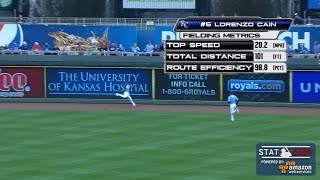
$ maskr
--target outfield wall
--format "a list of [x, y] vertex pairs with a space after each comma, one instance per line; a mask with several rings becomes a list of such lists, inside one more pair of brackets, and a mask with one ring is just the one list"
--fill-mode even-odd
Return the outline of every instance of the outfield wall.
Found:
[[[73, 45], [77, 43], [71, 39], [81, 39], [88, 42], [94, 42], [97, 37], [103, 37], [107, 36], [109, 41], [115, 41], [123, 45], [126, 50], [129, 51], [131, 44], [136, 43], [142, 49], [144, 49], [145, 45], [150, 41], [154, 44], [160, 45], [163, 40], [172, 40], [179, 39], [179, 33], [173, 31], [174, 27], [172, 26], [155, 26], [154, 29], [143, 30], [139, 29], [135, 26], [123, 26], [101, 25], [88, 25], [84, 26], [80, 25], [73, 25], [67, 24], [63, 25], [41, 24], [1, 24], [0, 35], [0, 47], [8, 43], [10, 47], [15, 43], [21, 45], [23, 41], [27, 42], [30, 50], [32, 47], [34, 42], [38, 42], [42, 44], [47, 41], [52, 47], [55, 45], [61, 46], [61, 39], [69, 38]], [[293, 49], [297, 49], [299, 44], [303, 43], [310, 51], [310, 53], [313, 53], [313, 45], [315, 41], [319, 41], [320, 26], [300, 26], [292, 26], [289, 31], [284, 31], [279, 34], [278, 39], [284, 39]]]
[[[132, 95], [139, 103], [212, 104], [225, 104], [226, 98], [231, 91], [238, 95], [242, 103], [248, 105], [281, 105], [311, 105], [320, 104], [320, 60], [313, 58], [289, 58], [287, 64], [290, 71], [288, 74], [254, 74], [232, 75], [165, 75], [162, 70], [163, 66], [163, 57], [132, 56], [67, 56], [51, 55], [41, 56], [6, 54], [0, 54], [0, 96], [1, 102], [51, 102], [120, 103], [128, 101], [115, 98], [114, 94], [123, 91], [123, 84], [126, 80], [133, 84]], [[178, 39], [178, 33], [173, 32], [173, 26], [157, 26], [151, 30], [140, 30], [133, 26], [87, 26], [65, 25], [51, 25], [3, 24], [0, 33], [0, 45], [17, 43], [21, 45], [23, 41], [27, 41], [30, 46], [36, 41], [42, 43], [47, 42], [52, 46], [66, 35], [72, 40], [76, 37], [90, 44], [99, 38], [108, 37], [108, 40], [120, 43], [128, 50], [133, 43], [137, 43], [142, 50], [149, 40], [158, 45], [164, 40], [171, 39]], [[281, 32], [278, 39], [284, 39], [295, 50], [301, 42], [312, 51], [312, 45], [319, 40], [318, 35], [320, 31], [319, 26], [293, 26], [289, 31]]]
[[152, 68], [140, 68], [84, 67], [52, 67], [48, 66], [26, 67], [2, 67], [0, 75], [0, 96], [3, 102], [9, 102], [4, 99], [13, 99], [19, 101], [19, 99], [37, 101], [50, 100], [65, 102], [68, 98], [73, 101], [84, 100], [95, 102], [103, 100], [105, 102], [116, 102], [119, 100], [114, 94], [124, 92], [124, 82], [130, 82], [132, 85], [131, 93], [133, 98], [145, 103], [159, 101], [170, 103], [176, 103], [180, 101], [198, 104], [209, 102], [225, 102], [229, 92], [233, 92], [239, 97], [241, 101], [260, 103], [301, 103], [320, 104], [320, 71], [291, 71], [286, 74], [245, 74], [233, 75], [179, 74], [164, 74], [162, 69]]

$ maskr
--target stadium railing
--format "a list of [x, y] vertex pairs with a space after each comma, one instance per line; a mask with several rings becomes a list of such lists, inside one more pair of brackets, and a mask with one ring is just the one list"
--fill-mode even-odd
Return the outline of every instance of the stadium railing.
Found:
[[11, 55], [9, 54], [20, 55], [71, 55], [90, 56], [98, 55], [101, 56], [161, 56], [161, 57], [165, 54], [162, 52], [155, 52], [151, 53], [141, 52], [136, 53], [132, 52], [118, 52], [98, 51], [43, 51], [37, 52], [33, 51], [17, 50], [0, 50], [0, 54], [4, 54]]
[[[173, 25], [177, 22], [177, 18], [99, 18], [77, 17], [34, 17], [30, 18], [28, 17], [24, 17], [20, 22], [18, 17], [0, 17], [0, 22], [3, 23], [27, 23], [50, 24], [63, 24], [70, 25], [68, 24], [77, 25], [132, 25], [139, 26], [143, 28], [147, 26], [169, 26]], [[303, 19], [303, 24], [299, 24], [302, 25], [320, 25], [320, 19]]]
[[[33, 51], [13, 50], [0, 50], [0, 55], [2, 54], [11, 55], [9, 54], [20, 55], [62, 55], [81, 56], [158, 56], [162, 57], [164, 56], [164, 52], [155, 52], [151, 53], [141, 52], [136, 53], [132, 52], [118, 52], [98, 51], [43, 51], [37, 52]], [[311, 59], [320, 58], [320, 55], [312, 54], [288, 54], [288, 58], [292, 58]]]
[[12, 23], [41, 24], [49, 24], [70, 25], [131, 25], [136, 26], [141, 28], [145, 28], [151, 26], [172, 26], [176, 23], [177, 19], [175, 18], [87, 18], [65, 17], [35, 17], [31, 19], [29, 18], [25, 18], [21, 21], [16, 17], [0, 17], [0, 22], [3, 23]]

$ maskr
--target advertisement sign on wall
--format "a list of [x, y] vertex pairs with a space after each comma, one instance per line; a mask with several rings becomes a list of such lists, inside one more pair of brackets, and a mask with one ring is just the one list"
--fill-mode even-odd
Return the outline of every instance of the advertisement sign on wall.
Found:
[[75, 48], [78, 43], [82, 44], [84, 48], [85, 47], [92, 47], [96, 45], [102, 44], [108, 41], [115, 42], [122, 44], [128, 52], [133, 43], [137, 43], [137, 30], [136, 26], [91, 26], [69, 25], [44, 25], [39, 24], [35, 25], [17, 24], [0, 24], [0, 46], [4, 46], [6, 44], [11, 45], [16, 42], [18, 45], [22, 45], [23, 41], [26, 41], [30, 50], [34, 44], [34, 42], [39, 42], [41, 46], [47, 41], [53, 48], [54, 46], [61, 47], [66, 42], [71, 49]]
[[133, 98], [140, 99], [147, 99], [152, 97], [152, 83], [151, 70], [133, 69], [122, 69], [100, 68], [47, 68], [47, 98], [88, 98], [111, 99], [115, 99], [119, 98], [114, 95], [117, 93], [123, 93], [124, 91], [125, 81], [132, 85], [131, 86], [130, 93]]
[[179, 32], [175, 32], [173, 31], [174, 27], [172, 26], [156, 26], [154, 31], [155, 35], [154, 38], [155, 36], [155, 43], [157, 44], [161, 44], [163, 40], [175, 40], [179, 39]]
[[319, 40], [318, 34], [320, 33], [320, 28], [317, 26], [312, 26], [308, 27], [304, 26], [292, 26], [290, 29], [290, 31], [281, 32], [278, 37], [278, 39], [284, 39], [291, 48], [291, 49], [296, 50], [298, 49], [299, 45], [300, 44], [304, 44], [305, 47], [309, 50], [310, 50], [310, 54], [313, 53], [313, 46], [315, 42]]
[[44, 96], [44, 72], [43, 68], [39, 68], [35, 67], [36, 68], [27, 67], [29, 68], [15, 67], [0, 67], [0, 98], [43, 98]]
[[293, 94], [293, 102], [296, 103], [320, 103], [320, 72], [293, 72], [292, 80], [293, 86], [293, 90], [292, 88]]
[[156, 82], [155, 91], [156, 99], [161, 100], [193, 100], [214, 101], [219, 101], [220, 89], [219, 79], [220, 79], [219, 75], [195, 74], [164, 74], [163, 70], [156, 70], [156, 77], [155, 84]]
[[288, 74], [241, 74], [237, 75], [223, 75], [224, 83], [224, 100], [226, 101], [230, 93], [234, 93], [241, 101], [260, 102], [289, 102], [289, 85], [288, 87], [289, 78]]

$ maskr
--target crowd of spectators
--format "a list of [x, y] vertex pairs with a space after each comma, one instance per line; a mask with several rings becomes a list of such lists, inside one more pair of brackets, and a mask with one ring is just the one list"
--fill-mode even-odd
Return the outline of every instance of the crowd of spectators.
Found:
[[[38, 42], [35, 42], [31, 45], [29, 45], [24, 41], [21, 46], [14, 42], [10, 45], [6, 44], [4, 46], [0, 46], [0, 53], [6, 52], [10, 52], [10, 54], [26, 53], [31, 54], [37, 55], [44, 54], [77, 55], [112, 55], [129, 56], [127, 55], [134, 56], [159, 56], [163, 53], [164, 49], [163, 42], [160, 46], [156, 44], [154, 46], [151, 41], [148, 42], [142, 50], [135, 42], [128, 51], [127, 51], [123, 45], [116, 42], [112, 42], [109, 44], [103, 44], [99, 47], [100, 46], [93, 46], [88, 49], [80, 43], [75, 46], [71, 49], [71, 46], [65, 43], [60, 47], [52, 47], [48, 42], [44, 42], [42, 45]], [[317, 58], [320, 58], [320, 41], [316, 41], [313, 46], [311, 50], [306, 47], [304, 43], [300, 43], [296, 49], [293, 49], [291, 45], [287, 44], [287, 53], [290, 57], [290, 55], [299, 54], [303, 55], [310, 54], [315, 54]]]
[[308, 16], [304, 19], [297, 14], [299, 13], [295, 13], [294, 17], [293, 18], [293, 24], [296, 25], [304, 25], [311, 26], [317, 24], [315, 21], [316, 20], [311, 18], [313, 17], [309, 16]]
[[31, 24], [36, 23], [38, 22], [36, 17], [32, 16], [34, 15], [29, 15], [29, 17], [24, 17], [21, 15], [20, 15], [16, 18], [16, 22], [18, 23], [22, 23]]
[[299, 13], [295, 13], [295, 15], [293, 19], [293, 24], [296, 25], [303, 25], [304, 23], [303, 19], [297, 14]]
[[314, 42], [314, 44], [312, 48], [312, 50], [307, 48], [304, 43], [302, 43], [298, 44], [298, 48], [297, 49], [293, 49], [291, 45], [288, 44], [287, 47], [287, 51], [286, 51], [289, 56], [300, 54], [301, 55], [314, 55], [316, 59], [317, 58], [320, 58], [320, 43], [319, 41], [315, 41], [317, 42]]
[[289, 56], [295, 54], [309, 54], [310, 52], [311, 51], [307, 48], [305, 46], [302, 42], [301, 44], [299, 44], [297, 49], [293, 49], [291, 46], [291, 45], [288, 44], [287, 47], [287, 51], [286, 51]]
[[[164, 51], [163, 42], [160, 46], [156, 44], [154, 45], [150, 40], [143, 49], [138, 47], [137, 43], [132, 44], [127, 50], [121, 43], [113, 42], [106, 44], [98, 45], [94, 45], [89, 48], [81, 44], [72, 45], [65, 43], [61, 46], [57, 47], [53, 47], [47, 42], [40, 44], [39, 42], [35, 42], [32, 44], [28, 44], [24, 41], [21, 45], [15, 42], [11, 44], [7, 44], [0, 47], [0, 53], [6, 52], [9, 54], [25, 53], [37, 55], [40, 54], [59, 54], [55, 52], [58, 52], [62, 55], [68, 55], [73, 54], [86, 55], [84, 54], [97, 55], [99, 54], [104, 55], [120, 55], [125, 56], [129, 55], [140, 56], [158, 56]], [[16, 19], [16, 23], [28, 23], [32, 24], [38, 22], [37, 18], [31, 15], [28, 17], [24, 17], [20, 14]], [[77, 53], [71, 53], [75, 51]]]
[[[295, 13], [293, 17], [293, 24], [296, 25], [313, 25], [316, 24], [312, 21], [314, 21], [311, 16], [305, 16], [304, 19], [297, 13]], [[33, 24], [36, 23], [41, 22], [41, 18], [34, 17], [31, 13], [28, 17], [23, 17], [22, 15], [18, 15], [18, 17], [16, 17], [16, 22], [19, 23]], [[236, 17], [239, 15], [236, 13], [234, 13], [234, 16]], [[281, 18], [282, 17], [278, 15], [277, 18]], [[221, 16], [222, 17], [224, 17], [223, 13]]]
[[[26, 52], [31, 53], [35, 55], [42, 54], [59, 54], [57, 52], [62, 55], [70, 55], [73, 50], [76, 54], [81, 55], [89, 54], [90, 55], [120, 55], [125, 56], [129, 55], [138, 56], [159, 56], [164, 51], [164, 47], [163, 43], [159, 45], [154, 44], [150, 41], [146, 44], [144, 48], [140, 48], [137, 43], [133, 43], [127, 50], [122, 44], [117, 42], [113, 42], [106, 44], [98, 45], [94, 45], [88, 48], [81, 44], [71, 45], [67, 43], [64, 43], [63, 46], [57, 47], [52, 47], [47, 41], [40, 45], [39, 41], [29, 45], [25, 41], [20, 45], [15, 42], [11, 44], [6, 44], [0, 47], [0, 54], [4, 51], [17, 52]], [[320, 42], [316, 41], [313, 46], [313, 47], [309, 49], [302, 43], [298, 45], [298, 48], [294, 49], [289, 44], [287, 47], [287, 53], [289, 56], [295, 54], [315, 54], [316, 58], [320, 58]], [[311, 25], [315, 24], [310, 15], [305, 19], [301, 18], [296, 12], [293, 19], [293, 24], [298, 25]], [[37, 23], [37, 19], [31, 15], [28, 17], [24, 17], [20, 15], [17, 18], [17, 23]], [[280, 16], [277, 18], [281, 18]]]
[[[125, 56], [129, 54], [131, 54], [135, 56], [159, 56], [163, 51], [163, 47], [162, 49], [157, 45], [153, 45], [151, 41], [149, 41], [143, 50], [136, 44], [138, 43], [133, 43], [129, 50], [126, 50], [124, 46], [121, 44], [116, 43], [118, 42], [111, 42], [109, 45], [105, 44], [98, 48], [99, 51], [103, 53], [107, 53], [110, 55], [121, 55]], [[162, 45], [161, 45], [162, 47], [164, 46]]]
[[23, 41], [21, 45], [19, 45], [15, 42], [10, 45], [8, 44], [3, 45], [5, 46], [0, 46], [0, 51], [10, 52], [14, 54], [20, 52], [27, 53], [31, 52], [33, 54], [41, 54], [41, 52], [52, 52], [54, 49], [50, 46], [48, 42], [43, 43], [43, 45], [41, 45], [37, 42], [33, 42], [35, 43], [32, 45], [28, 45], [26, 41]]
[[320, 42], [318, 41], [317, 40], [314, 44], [313, 49], [313, 53], [314, 53], [316, 58], [320, 58]]
[[52, 47], [48, 42], [44, 42], [42, 45], [38, 42], [34, 42], [31, 46], [25, 40], [20, 46], [15, 42], [9, 45], [0, 46], [0, 53], [3, 52], [13, 54], [22, 53], [26, 53], [30, 54], [31, 53], [35, 55], [46, 54], [58, 54], [57, 52], [62, 55], [72, 55], [70, 54], [77, 55], [107, 55], [119, 55], [126, 56], [130, 55], [137, 56], [159, 56], [164, 51], [163, 44], [159, 45], [153, 45], [151, 41], [147, 43], [144, 49], [140, 49], [136, 42], [127, 51], [123, 45], [116, 42], [112, 42], [108, 44], [102, 44], [101, 46], [95, 45], [90, 47], [86, 47], [80, 43], [74, 45], [70, 45], [65, 42], [62, 46], [58, 47]]

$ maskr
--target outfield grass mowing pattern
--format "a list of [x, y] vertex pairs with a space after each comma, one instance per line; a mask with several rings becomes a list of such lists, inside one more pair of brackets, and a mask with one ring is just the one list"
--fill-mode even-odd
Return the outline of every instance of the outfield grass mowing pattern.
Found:
[[[82, 112], [76, 111], [72, 112], [60, 111], [0, 111], [0, 131], [2, 135], [0, 139], [0, 179], [12, 180], [57, 179], [73, 179], [77, 180], [94, 179], [157, 179], [161, 180], [174, 179], [211, 179], [236, 179], [240, 180], [255, 179], [270, 179], [274, 180], [281, 179], [320, 179], [319, 176], [305, 177], [261, 177], [256, 175], [255, 168], [255, 147], [257, 143], [314, 143], [319, 144], [320, 117], [276, 116], [248, 115], [240, 114], [235, 123], [231, 123], [228, 116], [223, 114], [187, 113], [135, 112]], [[317, 162], [319, 166], [319, 157]]]

